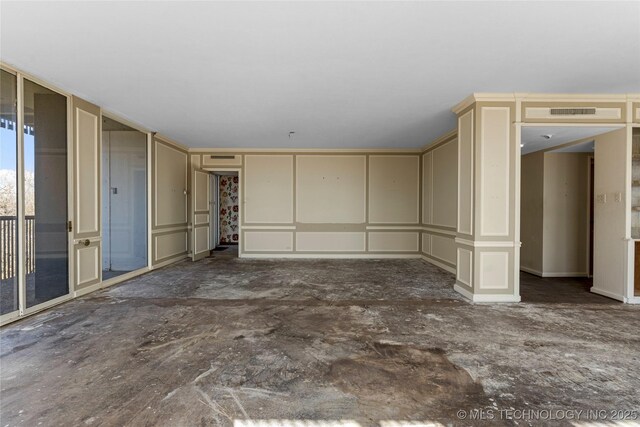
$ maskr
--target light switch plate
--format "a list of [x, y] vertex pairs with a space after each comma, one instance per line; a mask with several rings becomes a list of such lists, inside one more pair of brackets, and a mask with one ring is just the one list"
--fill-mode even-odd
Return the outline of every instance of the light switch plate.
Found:
[[617, 192], [616, 194], [615, 192], [615, 202], [622, 202], [622, 194], [621, 192]]
[[606, 194], [598, 194], [596, 197], [597, 202], [600, 203], [606, 203]]

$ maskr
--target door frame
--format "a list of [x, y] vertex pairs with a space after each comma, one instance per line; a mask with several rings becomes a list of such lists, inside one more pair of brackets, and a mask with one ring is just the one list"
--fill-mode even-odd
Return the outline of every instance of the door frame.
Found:
[[[636, 295], [635, 288], [635, 257], [638, 256], [635, 252], [636, 245], [634, 240], [630, 239], [628, 243], [629, 248], [628, 253], [628, 259], [626, 260], [626, 271], [627, 275], [626, 292], [627, 303], [636, 304], [640, 304], [640, 295]], [[636, 123], [627, 124], [627, 156], [631, 157], [632, 153], [633, 139], [633, 133], [634, 129], [640, 129], [640, 124]], [[626, 226], [630, 238], [631, 226], [631, 216], [629, 213], [629, 209], [627, 209]], [[627, 183], [630, 184], [633, 178], [633, 170], [632, 172], [631, 162], [628, 166], [627, 175]], [[627, 206], [630, 206], [632, 202], [632, 190], [629, 190], [627, 194]]]
[[[236, 172], [238, 177], [238, 245], [238, 257], [241, 257], [243, 247], [242, 224], [242, 216], [244, 201], [242, 197], [242, 190], [243, 186], [242, 175], [242, 168], [212, 167], [206, 167], [201, 169], [209, 172], [213, 174], [217, 173], [232, 172]], [[216, 210], [218, 211], [216, 216], [219, 217], [219, 205]]]
[[[144, 273], [152, 270], [152, 208], [152, 154], [153, 137], [154, 133], [140, 125], [124, 118], [110, 111], [101, 109], [101, 118], [106, 117], [132, 128], [146, 135], [146, 185], [147, 207], [146, 211], [147, 251], [147, 261], [146, 266], [100, 282], [100, 287], [107, 287], [130, 279]], [[101, 202], [100, 200], [101, 209], [104, 204], [104, 194], [101, 194]], [[101, 185], [104, 172], [102, 169], [99, 178]]]
[[210, 198], [211, 196], [210, 205], [210, 250], [215, 249], [219, 243], [219, 176], [212, 172], [210, 174], [210, 187], [211, 191]]
[[594, 193], [593, 189], [595, 188], [594, 183], [595, 173], [595, 155], [593, 153], [587, 157], [587, 174], [588, 178], [587, 187], [587, 227], [586, 234], [587, 238], [586, 251], [586, 265], [587, 277], [593, 279], [593, 266], [592, 261], [594, 254], [594, 245], [593, 247], [595, 232], [595, 222], [593, 216], [595, 206]]
[[[629, 127], [625, 124], [613, 123], [603, 123], [599, 122], [589, 123], [551, 122], [542, 122], [538, 123], [516, 123], [514, 127], [516, 134], [516, 145], [521, 148], [521, 139], [523, 128], [548, 127], [573, 127], [577, 128], [602, 127], [611, 128], [605, 133]], [[517, 240], [521, 242], [520, 228], [521, 208], [520, 191], [521, 193], [521, 169], [522, 155], [519, 150], [516, 161], [517, 163], [517, 180], [516, 187], [517, 197], [516, 206]], [[587, 203], [587, 227], [584, 231], [587, 233], [586, 256], [587, 254], [586, 267], [587, 277], [593, 278], [593, 273], [589, 266], [590, 239], [589, 236], [589, 221], [591, 220], [589, 212], [589, 206]], [[597, 137], [595, 136], [586, 138], [561, 144], [550, 148], [539, 150], [536, 152], [546, 152], [588, 141]], [[595, 176], [591, 176], [590, 167], [587, 167], [588, 173], [590, 179], [595, 179]], [[595, 264], [595, 231], [594, 233], [593, 250]], [[516, 264], [518, 273], [521, 265], [519, 257]], [[595, 151], [589, 158], [593, 158], [595, 166]], [[518, 283], [517, 291], [520, 296]], [[594, 231], [595, 229], [595, 217], [594, 219]], [[590, 191], [588, 187], [587, 191]]]

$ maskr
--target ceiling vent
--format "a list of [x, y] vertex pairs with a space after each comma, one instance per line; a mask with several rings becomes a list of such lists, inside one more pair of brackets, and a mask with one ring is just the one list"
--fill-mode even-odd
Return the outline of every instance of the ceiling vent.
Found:
[[596, 108], [551, 108], [549, 113], [553, 116], [572, 115], [572, 116], [577, 115], [596, 115]]
[[235, 156], [233, 155], [211, 155], [210, 158], [213, 159], [235, 159]]

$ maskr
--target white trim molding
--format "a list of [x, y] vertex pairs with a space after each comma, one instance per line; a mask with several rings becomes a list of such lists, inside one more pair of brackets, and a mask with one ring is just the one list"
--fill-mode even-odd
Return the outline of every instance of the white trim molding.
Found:
[[455, 284], [453, 289], [468, 299], [475, 303], [517, 303], [521, 302], [521, 298], [522, 297], [508, 294], [475, 294], [465, 289], [457, 284]]
[[458, 237], [456, 237], [455, 242], [461, 245], [472, 247], [488, 248], [503, 247], [521, 247], [521, 242], [505, 241], [477, 241], [479, 240], [474, 241]]
[[464, 288], [458, 284], [456, 284], [458, 283], [454, 284], [454, 290], [457, 292], [461, 294], [466, 298], [470, 300], [473, 300], [473, 293]]
[[297, 227], [295, 225], [291, 226], [280, 226], [260, 225], [243, 225], [242, 228], [244, 230], [296, 230]]
[[456, 268], [445, 264], [427, 256], [421, 254], [420, 258], [424, 261], [436, 266], [449, 272], [453, 274], [456, 274]]
[[450, 236], [455, 237], [457, 233], [454, 229], [449, 230], [430, 227], [426, 226], [422, 226], [421, 231], [426, 233], [433, 234], [441, 234]]
[[354, 253], [337, 254], [323, 253], [275, 253], [271, 254], [253, 253], [240, 253], [238, 258], [255, 259], [421, 259], [422, 255], [418, 253], [414, 254], [384, 254], [368, 253], [364, 254]]
[[609, 291], [607, 290], [599, 289], [595, 287], [591, 287], [590, 292], [597, 294], [616, 300], [623, 302], [629, 302], [629, 298], [626, 298], [622, 295], [617, 294]]

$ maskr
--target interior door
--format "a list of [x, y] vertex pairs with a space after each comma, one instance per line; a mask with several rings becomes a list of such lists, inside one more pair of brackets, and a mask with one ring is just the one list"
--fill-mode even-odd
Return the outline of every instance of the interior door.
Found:
[[79, 290], [101, 282], [101, 249], [101, 160], [101, 111], [99, 107], [73, 96], [73, 116], [74, 178], [74, 216], [73, 235], [74, 243], [73, 250], [75, 291]]
[[209, 173], [194, 166], [192, 169], [192, 175], [191, 179], [192, 187], [191, 197], [192, 203], [191, 211], [193, 216], [192, 219], [193, 229], [192, 227], [191, 250], [193, 262], [199, 260], [209, 255], [210, 246], [210, 217], [211, 213], [210, 196], [210, 180]]
[[[106, 250], [105, 240], [108, 224], [110, 247], [110, 270], [119, 272], [132, 271], [147, 266], [147, 233], [146, 214], [147, 210], [146, 189], [146, 135], [137, 131], [110, 131], [110, 142], [109, 183], [108, 194], [103, 194], [105, 201], [109, 200], [109, 222], [103, 222], [103, 250]], [[106, 169], [103, 175], [108, 175]]]

